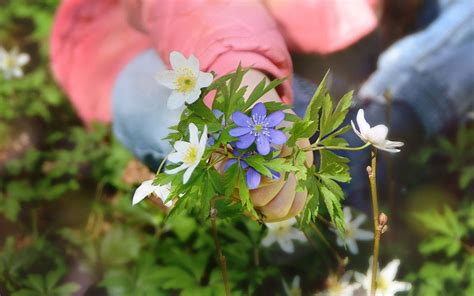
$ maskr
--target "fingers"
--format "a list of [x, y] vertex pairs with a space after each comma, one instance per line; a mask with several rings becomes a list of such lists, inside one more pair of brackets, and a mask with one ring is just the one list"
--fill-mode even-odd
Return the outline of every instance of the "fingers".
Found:
[[306, 190], [303, 192], [297, 192], [295, 196], [295, 198], [291, 207], [288, 213], [282, 220], [286, 220], [296, 216], [302, 211], [306, 202], [307, 194]]
[[261, 213], [266, 216], [265, 221], [272, 221], [280, 219], [286, 216], [289, 212], [293, 204], [295, 197], [296, 193], [295, 192], [297, 183], [294, 174], [290, 174], [286, 182], [281, 190], [269, 203], [264, 206], [260, 208]]
[[254, 206], [257, 207], [261, 207], [266, 205], [281, 191], [285, 184], [285, 180], [281, 179], [276, 181], [270, 182], [266, 181], [269, 179], [264, 178], [265, 181], [262, 181], [261, 187], [250, 191], [250, 196]]

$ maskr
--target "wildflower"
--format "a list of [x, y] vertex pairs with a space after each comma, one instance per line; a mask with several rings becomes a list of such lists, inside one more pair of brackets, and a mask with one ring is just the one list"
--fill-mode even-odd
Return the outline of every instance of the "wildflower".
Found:
[[351, 211], [349, 207], [344, 207], [345, 229], [344, 237], [338, 236], [336, 241], [337, 245], [342, 246], [347, 245], [350, 253], [354, 254], [358, 254], [359, 249], [356, 241], [359, 240], [369, 240], [373, 239], [373, 233], [359, 228], [359, 227], [366, 219], [366, 214], [361, 214], [352, 221], [352, 216]]
[[163, 203], [166, 207], [170, 207], [173, 203], [170, 201], [166, 201], [170, 193], [171, 186], [170, 184], [162, 185], [164, 186], [153, 185], [153, 180], [147, 180], [142, 183], [136, 190], [133, 197], [132, 201], [132, 205], [135, 205], [140, 202], [151, 194], [153, 193], [156, 196], [161, 199]]
[[196, 101], [199, 97], [201, 93], [201, 88], [207, 87], [212, 83], [213, 77], [212, 73], [201, 72], [199, 68], [199, 60], [192, 54], [187, 60], [181, 52], [173, 51], [170, 55], [170, 62], [173, 70], [167, 70], [157, 75], [157, 81], [164, 86], [173, 90], [173, 91], [168, 99], [167, 105], [170, 110], [178, 109], [186, 103], [190, 104]]
[[25, 65], [29, 62], [30, 58], [29, 54], [23, 53], [18, 53], [17, 48], [13, 48], [10, 52], [6, 51], [3, 47], [0, 47], [0, 69], [4, 74], [4, 78], [7, 80], [13, 77], [19, 78], [23, 76], [23, 71], [21, 67]]
[[[379, 271], [378, 275], [376, 279], [376, 296], [392, 296], [399, 292], [408, 291], [411, 289], [411, 283], [395, 281], [395, 278], [400, 264], [400, 260], [396, 259], [388, 264], [385, 268]], [[372, 258], [371, 258], [368, 271], [366, 275], [360, 273], [356, 273], [355, 276], [358, 285], [363, 288], [367, 291], [369, 291], [371, 286], [372, 272]]]
[[[245, 157], [246, 158], [252, 154], [250, 153], [246, 153], [239, 159], [233, 158], [226, 162], [224, 166], [224, 171], [226, 171], [229, 167], [238, 162], [240, 166], [246, 173], [246, 179], [247, 185], [249, 189], [256, 189], [260, 185], [261, 179], [261, 174], [257, 171], [245, 161]], [[280, 174], [274, 170], [268, 169], [271, 171], [273, 179], [280, 179]], [[236, 156], [240, 156], [239, 152], [236, 150], [232, 153]]]
[[167, 174], [174, 174], [179, 172], [183, 170], [186, 170], [183, 176], [183, 184], [186, 184], [194, 170], [200, 162], [205, 150], [207, 142], [207, 126], [204, 126], [204, 130], [199, 141], [198, 136], [198, 131], [197, 126], [190, 122], [189, 127], [190, 142], [180, 141], [176, 141], [174, 145], [176, 152], [172, 153], [168, 156], [168, 160], [174, 163], [182, 163], [179, 167], [166, 171]]
[[300, 296], [302, 295], [302, 291], [300, 287], [300, 278], [298, 275], [294, 277], [290, 287], [285, 281], [283, 281], [283, 285], [286, 296]]
[[381, 124], [373, 127], [370, 127], [369, 123], [365, 120], [364, 113], [364, 109], [359, 109], [356, 120], [360, 131], [357, 130], [352, 120], [351, 123], [354, 131], [360, 139], [366, 143], [370, 143], [371, 144], [378, 149], [390, 152], [401, 152], [397, 148], [401, 147], [405, 144], [402, 142], [391, 141], [386, 139], [388, 132], [387, 126]]
[[296, 222], [296, 218], [292, 218], [284, 221], [269, 223], [265, 223], [269, 230], [265, 238], [263, 238], [262, 243], [263, 246], [267, 247], [271, 245], [275, 242], [277, 242], [283, 251], [287, 253], [294, 253], [294, 247], [293, 240], [297, 240], [303, 242], [308, 241], [303, 232], [296, 228], [292, 227]]
[[355, 292], [359, 287], [355, 284], [351, 284], [350, 281], [352, 276], [352, 272], [346, 272], [339, 280], [336, 275], [331, 275], [328, 279], [328, 287], [326, 290], [316, 293], [315, 296], [353, 296]]
[[277, 111], [267, 116], [267, 111], [265, 105], [262, 103], [257, 103], [253, 108], [251, 112], [251, 118], [241, 112], [234, 112], [231, 117], [238, 127], [230, 130], [230, 135], [234, 137], [238, 137], [239, 139], [236, 144], [236, 147], [240, 149], [246, 149], [256, 141], [256, 144], [258, 153], [262, 155], [266, 155], [270, 152], [271, 144], [283, 145], [287, 139], [286, 135], [281, 131], [274, 128], [284, 120], [284, 113], [281, 111]]

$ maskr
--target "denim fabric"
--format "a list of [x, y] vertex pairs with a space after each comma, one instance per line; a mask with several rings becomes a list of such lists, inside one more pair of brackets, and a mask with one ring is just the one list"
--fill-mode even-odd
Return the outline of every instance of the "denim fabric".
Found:
[[154, 50], [150, 49], [138, 55], [122, 70], [117, 79], [112, 94], [113, 131], [120, 142], [126, 146], [138, 158], [154, 169], [158, 168], [157, 164], [172, 148], [164, 139], [169, 133], [169, 127], [178, 123], [182, 110], [168, 110], [166, 103], [171, 91], [157, 83], [155, 79], [156, 74], [166, 68]]
[[437, 133], [449, 124], [461, 121], [474, 106], [474, 6], [471, 0], [443, 3], [440, 16], [423, 31], [406, 37], [397, 42], [380, 56], [377, 70], [362, 87], [359, 92], [359, 97], [385, 104], [383, 93], [388, 89], [393, 96], [394, 101], [402, 101], [409, 105], [420, 119], [427, 136]]

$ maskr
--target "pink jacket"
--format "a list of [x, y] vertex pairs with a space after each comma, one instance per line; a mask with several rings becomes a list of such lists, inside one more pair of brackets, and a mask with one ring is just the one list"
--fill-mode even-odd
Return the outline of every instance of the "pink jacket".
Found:
[[[259, 69], [274, 77], [292, 76], [292, 65], [289, 51], [324, 54], [341, 50], [372, 31], [377, 25], [375, 10], [377, 0], [63, 0], [57, 13], [51, 38], [51, 50], [52, 70], [57, 80], [69, 96], [79, 115], [87, 123], [94, 121], [110, 122], [111, 118], [110, 94], [115, 79], [122, 67], [141, 51], [151, 47], [155, 48], [160, 57], [167, 63], [170, 52], [176, 50], [188, 55], [192, 53], [197, 56], [204, 71], [213, 70], [220, 74], [234, 70], [239, 63]], [[289, 79], [280, 91], [283, 101], [290, 103], [293, 99]]]

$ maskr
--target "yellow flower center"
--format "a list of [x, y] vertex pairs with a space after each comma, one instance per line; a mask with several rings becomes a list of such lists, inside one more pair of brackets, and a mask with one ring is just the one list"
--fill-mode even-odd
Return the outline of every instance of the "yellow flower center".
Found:
[[195, 88], [196, 84], [196, 78], [193, 73], [191, 69], [187, 68], [184, 68], [180, 69], [177, 77], [175, 81], [176, 90], [182, 93], [188, 93], [192, 91]]
[[380, 277], [380, 273], [377, 278], [376, 283], [377, 290], [382, 291], [382, 292], [386, 291], [388, 287], [388, 283], [384, 278]]
[[263, 129], [262, 125], [260, 124], [256, 124], [258, 125], [255, 125], [254, 129], [256, 133], [260, 133]]
[[7, 69], [12, 69], [16, 68], [17, 64], [16, 60], [15, 58], [10, 56], [6, 56], [5, 60], [5, 64]]
[[183, 162], [190, 165], [191, 164], [195, 163], [197, 161], [198, 151], [198, 147], [195, 145], [191, 145], [186, 152]]
[[276, 235], [279, 237], [283, 237], [287, 235], [290, 229], [290, 228], [285, 225], [281, 225], [283, 226], [278, 226], [278, 228], [276, 230]]

